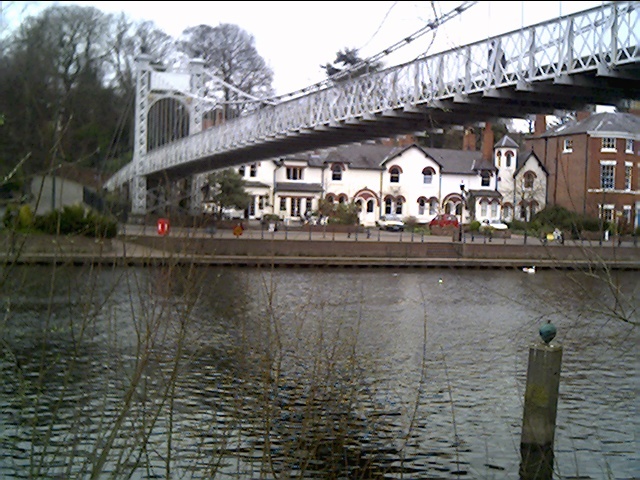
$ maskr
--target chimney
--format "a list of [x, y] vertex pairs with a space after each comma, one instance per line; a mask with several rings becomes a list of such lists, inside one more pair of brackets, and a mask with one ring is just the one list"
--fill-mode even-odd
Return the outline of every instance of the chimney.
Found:
[[591, 112], [589, 111], [579, 111], [577, 112], [576, 113], [576, 118], [578, 122], [580, 122], [588, 118], [591, 114]]
[[486, 122], [483, 132], [482, 151], [482, 156], [483, 160], [491, 161], [493, 157], [494, 135], [491, 123]]
[[463, 151], [476, 151], [476, 141], [474, 129], [470, 127], [464, 130], [463, 143]]
[[534, 134], [536, 135], [540, 135], [546, 132], [547, 127], [546, 124], [546, 115], [542, 114], [539, 114], [535, 116], [534, 130]]

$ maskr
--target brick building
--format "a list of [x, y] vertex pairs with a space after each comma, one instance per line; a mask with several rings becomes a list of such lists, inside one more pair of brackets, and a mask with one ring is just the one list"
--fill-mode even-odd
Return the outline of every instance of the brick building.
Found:
[[527, 147], [534, 151], [548, 173], [547, 204], [560, 206], [572, 211], [594, 217], [599, 217], [609, 222], [614, 222], [624, 229], [637, 228], [640, 224], [640, 111], [636, 111], [632, 113], [598, 113], [580, 112], [575, 121], [547, 130], [544, 116], [537, 116], [534, 134], [525, 141]]

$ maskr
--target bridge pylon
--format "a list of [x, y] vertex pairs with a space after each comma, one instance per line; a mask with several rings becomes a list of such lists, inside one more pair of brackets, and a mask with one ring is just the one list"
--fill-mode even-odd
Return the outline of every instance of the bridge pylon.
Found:
[[[205, 98], [205, 83], [204, 60], [192, 58], [186, 71], [166, 71], [166, 67], [153, 62], [151, 55], [143, 54], [136, 58], [136, 87], [134, 129], [134, 144], [132, 165], [134, 172], [129, 186], [132, 214], [143, 215], [148, 212], [149, 202], [148, 180], [144, 173], [144, 160], [149, 151], [184, 137], [203, 131], [203, 120], [207, 105]], [[201, 195], [200, 188], [204, 182], [204, 177], [200, 174], [193, 178], [191, 192], [192, 196], [189, 206], [190, 213], [195, 214], [201, 211]]]

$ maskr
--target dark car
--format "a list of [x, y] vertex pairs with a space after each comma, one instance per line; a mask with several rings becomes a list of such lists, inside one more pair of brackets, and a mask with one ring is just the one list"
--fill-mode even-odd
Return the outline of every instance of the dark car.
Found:
[[439, 214], [430, 221], [429, 226], [432, 227], [458, 227], [459, 223], [458, 219], [455, 215], [451, 214]]

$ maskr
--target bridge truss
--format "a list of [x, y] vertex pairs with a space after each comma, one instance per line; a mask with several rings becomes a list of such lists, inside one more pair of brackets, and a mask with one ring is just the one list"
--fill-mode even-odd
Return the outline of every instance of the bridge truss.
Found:
[[[291, 154], [452, 125], [466, 125], [503, 118], [524, 118], [531, 114], [552, 114], [560, 110], [577, 110], [589, 105], [616, 105], [627, 99], [640, 99], [640, 1], [611, 3], [426, 57], [381, 71], [353, 78], [346, 78], [274, 105], [260, 104], [243, 116], [204, 130], [198, 116], [204, 107], [200, 101], [191, 102], [192, 128], [190, 135], [148, 152], [142, 133], [136, 144], [139, 150], [132, 161], [109, 180], [105, 187], [112, 190], [132, 181], [135, 196], [133, 210], [143, 211], [146, 179], [159, 176], [183, 178], [218, 169]], [[138, 99], [137, 110], [149, 109], [152, 82], [147, 81], [147, 86], [140, 91], [146, 98]], [[202, 90], [202, 71], [196, 68], [195, 80], [189, 83]], [[150, 71], [151, 79], [164, 73]]]

